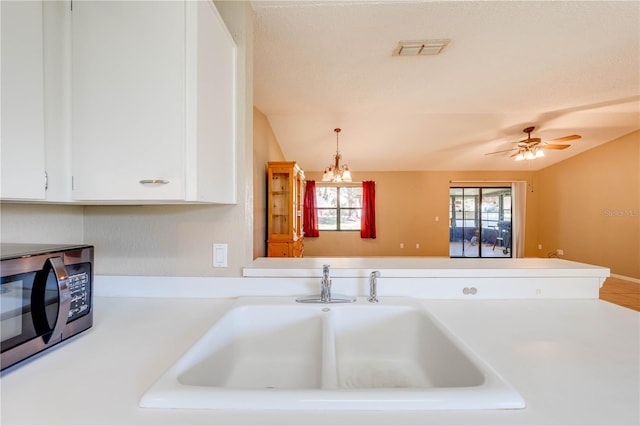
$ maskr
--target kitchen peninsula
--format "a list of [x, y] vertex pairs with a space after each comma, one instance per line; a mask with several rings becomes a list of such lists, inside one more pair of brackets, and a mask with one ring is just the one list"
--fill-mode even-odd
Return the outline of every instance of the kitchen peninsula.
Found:
[[[381, 425], [462, 424], [637, 424], [640, 420], [640, 313], [588, 296], [608, 275], [608, 269], [554, 259], [534, 259], [519, 265], [518, 259], [492, 264], [494, 268], [460, 267], [454, 259], [431, 259], [433, 270], [414, 268], [418, 259], [305, 259], [293, 269], [260, 258], [245, 269], [245, 278], [96, 276], [95, 323], [93, 329], [53, 351], [2, 376], [2, 424], [222, 424], [271, 425], [294, 424], [377, 424]], [[417, 280], [441, 293], [446, 279], [477, 286], [476, 297], [462, 294], [458, 285], [448, 298], [444, 292], [437, 297], [414, 295], [426, 309], [520, 392], [528, 407], [518, 410], [404, 411], [325, 411], [321, 412], [254, 410], [249, 407], [242, 411], [145, 409], [137, 407], [142, 394], [233, 305], [235, 298], [243, 295], [286, 296], [317, 291], [318, 262], [330, 261], [334, 287], [342, 293], [364, 295], [367, 276], [373, 263], [380, 270], [379, 305], [383, 307], [385, 297], [418, 291], [420, 285], [408, 285], [408, 281]], [[520, 283], [522, 293], [498, 296], [509, 280]], [[493, 289], [489, 283], [501, 274], [505, 282]], [[552, 293], [553, 282], [559, 282], [565, 290]], [[588, 289], [581, 297], [578, 280]], [[356, 303], [368, 303], [363, 296]], [[64, 382], [66, 391], [58, 391]]]

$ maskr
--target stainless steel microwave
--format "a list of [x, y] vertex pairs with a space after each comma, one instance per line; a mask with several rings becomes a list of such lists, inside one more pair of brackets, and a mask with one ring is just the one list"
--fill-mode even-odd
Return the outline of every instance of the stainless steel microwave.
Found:
[[1, 336], [0, 349], [0, 370], [4, 370], [21, 362], [91, 327], [93, 322], [92, 298], [94, 247], [87, 245], [13, 244], [1, 243], [0, 248], [0, 332]]

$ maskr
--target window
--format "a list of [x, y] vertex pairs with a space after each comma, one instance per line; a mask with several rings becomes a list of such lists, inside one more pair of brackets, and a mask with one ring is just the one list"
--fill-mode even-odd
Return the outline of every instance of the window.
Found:
[[492, 188], [482, 187], [466, 187], [464, 188], [450, 188], [450, 257], [512, 257], [511, 252], [512, 234], [511, 230], [512, 212], [511, 187]]
[[321, 231], [325, 230], [338, 231], [359, 231], [361, 227], [362, 201], [362, 184], [351, 185], [347, 184], [327, 184], [317, 183], [316, 188], [316, 203], [318, 218], [318, 229]]

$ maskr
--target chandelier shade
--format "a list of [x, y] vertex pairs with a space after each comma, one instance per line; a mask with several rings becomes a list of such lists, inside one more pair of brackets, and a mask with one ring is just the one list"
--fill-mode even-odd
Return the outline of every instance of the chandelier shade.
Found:
[[346, 164], [342, 165], [340, 163], [342, 157], [339, 150], [339, 142], [338, 138], [341, 131], [340, 127], [333, 130], [336, 134], [336, 153], [333, 157], [333, 162], [323, 170], [322, 182], [352, 182], [351, 174], [347, 165]]

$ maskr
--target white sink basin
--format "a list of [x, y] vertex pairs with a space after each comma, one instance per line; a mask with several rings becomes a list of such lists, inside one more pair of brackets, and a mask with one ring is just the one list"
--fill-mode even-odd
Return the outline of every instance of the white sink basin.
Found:
[[236, 304], [173, 366], [144, 394], [140, 402], [140, 407], [219, 409], [365, 409], [370, 410], [403, 409], [427, 410], [440, 409], [516, 409], [526, 407], [523, 399], [509, 384], [447, 331], [418, 304], [408, 298], [385, 298], [375, 305], [363, 299], [353, 304], [299, 304], [290, 298], [240, 298]]
[[378, 388], [414, 388], [421, 389], [475, 387], [482, 385], [485, 379], [481, 371], [438, 327], [424, 312], [409, 305], [382, 305], [346, 310], [336, 310], [331, 319], [334, 327], [335, 333], [338, 387], [349, 389]]
[[281, 313], [278, 306], [240, 306], [230, 311], [214, 325], [181, 361], [184, 366], [177, 378], [180, 383], [186, 385], [238, 389], [312, 389], [321, 387], [322, 343], [322, 318], [315, 310], [301, 309], [297, 306], [290, 304]]

